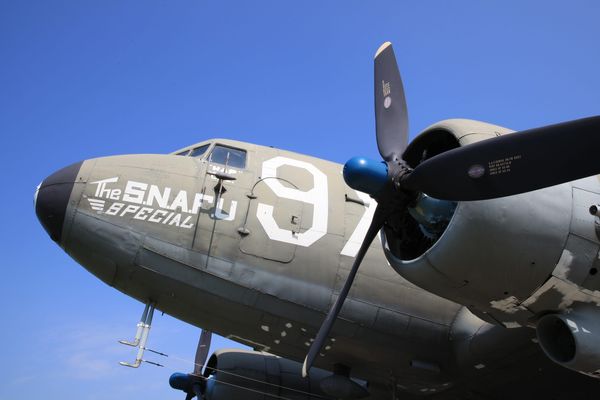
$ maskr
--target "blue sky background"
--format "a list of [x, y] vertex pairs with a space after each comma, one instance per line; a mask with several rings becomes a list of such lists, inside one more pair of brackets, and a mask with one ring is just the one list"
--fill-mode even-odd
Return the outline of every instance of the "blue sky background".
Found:
[[[354, 155], [378, 156], [374, 136], [372, 85], [372, 56], [382, 41], [392, 40], [406, 87], [412, 137], [434, 121], [454, 117], [480, 119], [519, 130], [600, 113], [600, 3], [596, 1], [362, 1], [162, 1], [146, 0], [66, 1], [0, 0], [0, 134], [2, 138], [2, 223], [0, 230], [3, 257], [0, 284], [0, 399], [53, 398], [102, 399], [141, 396], [146, 400], [183, 399], [183, 394], [170, 389], [167, 382], [170, 372], [192, 370], [191, 364], [171, 360], [164, 369], [144, 365], [139, 371], [120, 367], [117, 361], [134, 359], [134, 351], [117, 344], [116, 339], [132, 337], [142, 305], [102, 283], [66, 256], [46, 235], [32, 209], [34, 188], [42, 179], [59, 168], [85, 158], [126, 153], [164, 153], [210, 137], [224, 137], [279, 147], [340, 162]], [[156, 315], [149, 346], [182, 358], [193, 359], [199, 330], [167, 316]], [[213, 348], [228, 345], [221, 340]]]

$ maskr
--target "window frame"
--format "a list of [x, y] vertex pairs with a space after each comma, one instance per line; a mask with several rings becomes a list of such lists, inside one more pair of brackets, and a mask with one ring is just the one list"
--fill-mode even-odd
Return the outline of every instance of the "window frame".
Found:
[[[207, 157], [206, 156], [206, 155], [212, 152], [213, 144], [215, 143], [211, 142], [208, 142], [195, 147], [191, 148], [189, 153], [188, 154], [189, 157], [201, 160]], [[198, 156], [194, 156], [192, 155], [193, 151], [200, 148], [206, 146], [208, 146], [207, 147], [203, 154], [202, 154]]]
[[[208, 157], [206, 158], [207, 162], [215, 164], [221, 165], [228, 168], [232, 168], [240, 170], [246, 170], [248, 167], [248, 161], [249, 151], [246, 149], [233, 146], [219, 142], [215, 142], [211, 149], [210, 147], [210, 152], [207, 151]], [[230, 149], [242, 152], [245, 154], [243, 167], [234, 166], [225, 164], [220, 162], [212, 161], [212, 157], [213, 153], [217, 146], [221, 146], [223, 148]]]
[[178, 156], [185, 157], [189, 157], [191, 150], [189, 147], [188, 149], [186, 149], [176, 153], [172, 153], [173, 155]]

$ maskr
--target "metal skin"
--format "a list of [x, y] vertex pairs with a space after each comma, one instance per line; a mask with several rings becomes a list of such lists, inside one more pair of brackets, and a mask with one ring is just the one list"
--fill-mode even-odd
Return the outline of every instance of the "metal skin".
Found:
[[[291, 360], [301, 361], [324, 316], [337, 294], [353, 261], [351, 241], [357, 249], [363, 237], [352, 237], [374, 201], [348, 187], [341, 177], [341, 165], [291, 152], [229, 140], [215, 139], [203, 143], [217, 143], [248, 151], [246, 168], [227, 167], [198, 158], [169, 155], [124, 155], [83, 161], [69, 197], [59, 245], [73, 258], [104, 282], [143, 303], [153, 301], [158, 309], [182, 320], [253, 347]], [[336, 363], [350, 367], [352, 377], [368, 381], [372, 399], [408, 398], [434, 394], [436, 399], [527, 398], [552, 394], [556, 398], [585, 398], [590, 393], [600, 393], [600, 382], [562, 367], [549, 360], [537, 345], [533, 328], [508, 329], [482, 321], [464, 306], [492, 322], [505, 321], [514, 314], [507, 297], [535, 293], [553, 271], [567, 246], [576, 259], [596, 260], [599, 239], [587, 236], [589, 247], [582, 246], [572, 221], [579, 212], [570, 200], [574, 185], [567, 184], [527, 194], [484, 202], [459, 203], [454, 216], [443, 235], [420, 261], [399, 262], [388, 250], [387, 255], [396, 271], [431, 291], [424, 290], [407, 281], [388, 265], [379, 240], [373, 242], [327, 343], [316, 361], [316, 367], [331, 371]], [[289, 191], [309, 192], [315, 187], [319, 171], [326, 179], [326, 231], [309, 245], [293, 243], [317, 225], [315, 205], [278, 195], [266, 181], [278, 181], [280, 194]], [[463, 144], [490, 136], [488, 129], [476, 134], [489, 125], [464, 120], [444, 122], [456, 132], [471, 132], [458, 139]], [[289, 233], [288, 243], [270, 238], [260, 220], [270, 209], [277, 227]], [[600, 186], [595, 177], [575, 184], [598, 204]], [[583, 232], [594, 232], [594, 217], [588, 214], [581, 224]], [[546, 299], [543, 313], [560, 308], [541, 293], [538, 299]], [[534, 260], [540, 269], [509, 263]], [[581, 277], [576, 285], [594, 285], [588, 277]], [[236, 177], [220, 182], [215, 173]], [[273, 168], [274, 161], [293, 160], [298, 164], [283, 163]], [[529, 319], [515, 317], [514, 321], [525, 324]], [[468, 285], [459, 280], [463, 275], [470, 278]], [[493, 308], [498, 314], [483, 314]], [[384, 245], [391, 239], [383, 235]]]
[[[598, 219], [589, 212], [589, 207], [600, 202], [600, 186], [598, 177], [591, 177], [569, 183], [553, 186], [545, 189], [497, 199], [459, 203], [450, 223], [439, 241], [417, 258], [405, 259], [391, 251], [389, 244], [385, 251], [392, 266], [403, 276], [424, 289], [469, 307], [472, 312], [484, 319], [511, 328], [518, 326], [534, 326], [540, 316], [550, 311], [567, 311], [578, 303], [600, 304], [600, 280], [595, 278], [600, 238], [596, 232]], [[460, 146], [500, 135], [511, 134], [509, 130], [493, 125], [463, 120], [449, 120], [433, 125], [424, 131], [421, 140], [438, 135], [453, 135]], [[422, 151], [418, 143], [409, 152]], [[388, 236], [391, 243], [396, 239]]]
[[[271, 398], [308, 399], [307, 393], [312, 394], [311, 399], [330, 399], [320, 387], [320, 383], [330, 377], [330, 372], [317, 369], [306, 379], [300, 379], [301, 364], [263, 352], [255, 352], [239, 350], [218, 350], [211, 357], [207, 366], [208, 370], [204, 398], [208, 400], [233, 399], [260, 400]], [[220, 384], [224, 381], [228, 384]], [[265, 392], [269, 394], [265, 396]]]
[[547, 355], [554, 361], [566, 367], [577, 371], [581, 371], [594, 377], [600, 375], [598, 367], [600, 363], [600, 350], [598, 346], [598, 333], [600, 329], [600, 321], [594, 307], [578, 307], [567, 314], [548, 314], [541, 318], [537, 325], [537, 334], [540, 345]]

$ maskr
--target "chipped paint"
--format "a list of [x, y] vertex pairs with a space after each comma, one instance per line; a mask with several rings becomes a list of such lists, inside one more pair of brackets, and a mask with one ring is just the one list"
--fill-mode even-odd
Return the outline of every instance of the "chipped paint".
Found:
[[265, 325], [262, 325], [261, 328], [263, 331], [267, 332], [271, 331], [270, 330], [269, 326]]
[[289, 322], [285, 324], [285, 327], [289, 329], [292, 328], [293, 324], [292, 326], [292, 323]]
[[480, 364], [475, 365], [474, 367], [477, 369], [481, 369], [485, 368], [485, 365], [480, 363]]
[[545, 293], [554, 291], [561, 296], [561, 302], [557, 305], [553, 305], [553, 307], [563, 311], [571, 307], [575, 302], [594, 304], [600, 307], [600, 291], [594, 290], [594, 291], [583, 288], [571, 282], [563, 280], [553, 276], [547, 282], [534, 292], [535, 293], [522, 303], [522, 306], [529, 308], [536, 308], [534, 306]]
[[519, 311], [525, 310], [525, 308], [519, 305], [519, 299], [513, 296], [510, 296], [505, 299], [497, 300], [493, 300], [489, 302], [492, 308], [496, 309], [509, 314], [513, 314]]
[[558, 262], [552, 274], [558, 278], [568, 280], [568, 276], [571, 270], [571, 267], [575, 258], [573, 254], [568, 250], [564, 249]]
[[589, 303], [593, 303], [600, 307], [600, 291], [592, 291], [587, 289], [581, 288], [576, 285], [569, 282], [569, 283], [560, 280], [561, 284], [554, 286], [563, 296], [562, 300], [558, 307], [560, 309], [565, 309], [571, 306], [576, 302]]
[[510, 329], [519, 328], [523, 326], [519, 323], [515, 321], [511, 321], [507, 322], [503, 322], [503, 324], [506, 328]]

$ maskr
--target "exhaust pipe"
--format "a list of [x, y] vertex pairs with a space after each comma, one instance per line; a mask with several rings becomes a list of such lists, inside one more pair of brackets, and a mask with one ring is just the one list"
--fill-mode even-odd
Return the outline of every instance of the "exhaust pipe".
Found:
[[537, 336], [541, 347], [547, 356], [553, 361], [565, 367], [590, 376], [600, 379], [600, 311], [593, 309], [585, 309], [575, 311], [569, 314], [548, 314], [539, 320], [537, 326]]

